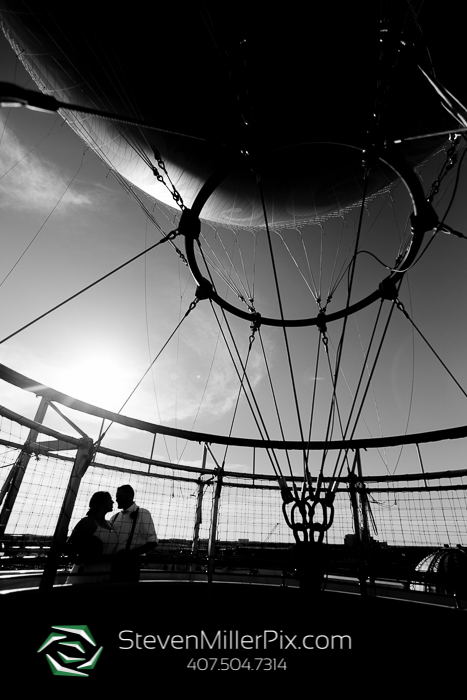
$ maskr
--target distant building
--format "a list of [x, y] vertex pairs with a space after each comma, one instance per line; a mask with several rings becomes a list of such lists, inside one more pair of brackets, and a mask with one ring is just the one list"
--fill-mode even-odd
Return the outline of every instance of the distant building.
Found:
[[[355, 546], [357, 543], [356, 534], [348, 534], [344, 536], [344, 544], [347, 546]], [[376, 545], [382, 547], [387, 547], [387, 542], [380, 542], [372, 537], [370, 536], [366, 542], [371, 545]]]

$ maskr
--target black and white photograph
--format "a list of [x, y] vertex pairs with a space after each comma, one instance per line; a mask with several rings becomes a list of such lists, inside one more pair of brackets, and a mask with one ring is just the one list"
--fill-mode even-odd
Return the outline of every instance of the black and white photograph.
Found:
[[463, 659], [467, 617], [467, 86], [463, 3], [418, 1], [137, 3], [0, 0], [0, 602], [2, 670], [19, 684], [70, 691], [75, 678], [89, 678], [84, 687], [124, 690], [217, 688], [224, 694], [236, 677], [248, 693], [274, 690], [282, 683], [309, 690], [361, 683], [372, 674], [416, 679], [421, 658], [454, 664]]

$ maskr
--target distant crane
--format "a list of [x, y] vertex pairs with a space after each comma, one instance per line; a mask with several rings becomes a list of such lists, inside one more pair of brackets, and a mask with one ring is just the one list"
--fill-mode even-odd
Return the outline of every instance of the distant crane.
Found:
[[278, 521], [269, 533], [263, 543], [266, 543], [277, 528], [280, 524]]

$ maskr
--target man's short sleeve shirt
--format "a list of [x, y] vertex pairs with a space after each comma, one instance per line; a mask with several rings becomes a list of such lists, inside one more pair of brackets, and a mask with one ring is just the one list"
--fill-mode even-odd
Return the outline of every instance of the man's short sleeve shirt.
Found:
[[139, 508], [134, 502], [130, 507], [125, 510], [118, 513], [110, 518], [113, 530], [118, 534], [118, 543], [116, 552], [126, 548], [127, 542], [132, 529], [134, 519], [136, 516], [136, 522], [134, 531], [129, 550], [142, 546], [147, 543], [157, 543], [158, 541], [153, 521], [150, 513], [147, 509]]

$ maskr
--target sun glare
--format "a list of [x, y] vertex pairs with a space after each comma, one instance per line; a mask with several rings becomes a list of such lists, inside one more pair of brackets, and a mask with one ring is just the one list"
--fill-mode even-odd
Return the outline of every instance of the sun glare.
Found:
[[121, 359], [106, 353], [92, 353], [82, 357], [76, 362], [57, 371], [57, 379], [54, 387], [73, 397], [110, 410], [118, 410], [125, 399], [122, 383], [122, 375], [126, 372]]

